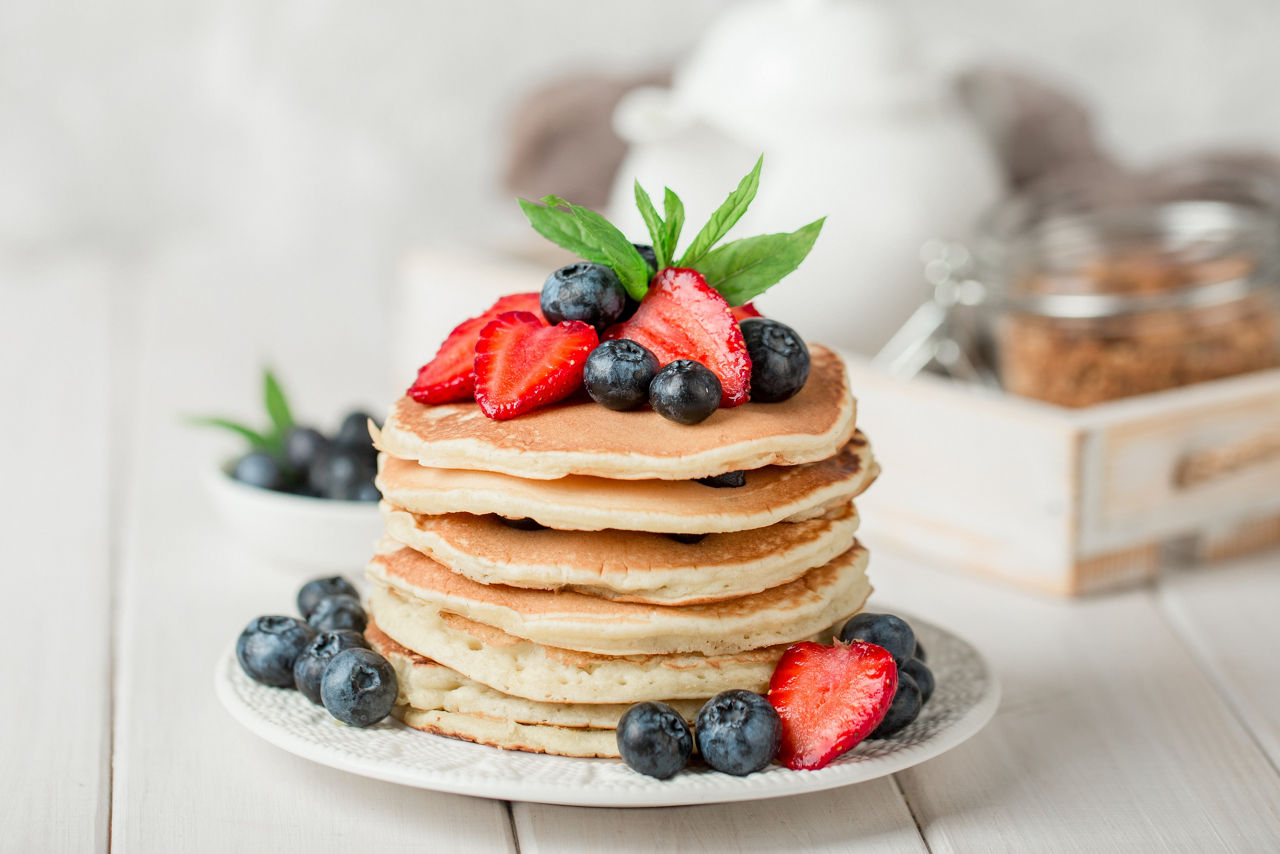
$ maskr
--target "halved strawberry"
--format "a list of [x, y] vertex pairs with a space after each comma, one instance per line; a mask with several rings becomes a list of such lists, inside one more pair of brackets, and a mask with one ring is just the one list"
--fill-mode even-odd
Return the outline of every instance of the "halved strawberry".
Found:
[[518, 311], [532, 312], [541, 321], [540, 292], [529, 292], [503, 296], [482, 314], [464, 321], [451, 332], [432, 361], [420, 368], [416, 381], [406, 393], [419, 403], [434, 404], [470, 400], [474, 390], [474, 367], [476, 343], [482, 329], [503, 312]]
[[732, 307], [732, 312], [735, 320], [740, 321], [750, 318], [763, 316], [760, 311], [756, 308], [752, 302], [749, 302], [740, 306]]
[[692, 269], [666, 268], [655, 276], [634, 315], [627, 321], [608, 330], [605, 338], [628, 338], [651, 350], [662, 366], [678, 359], [692, 359], [702, 363], [718, 376], [722, 385], [721, 406], [730, 407], [747, 402], [751, 363], [741, 332], [730, 307], [723, 297], [708, 285], [701, 274]]
[[831, 646], [808, 642], [795, 643], [785, 651], [771, 678], [768, 698], [779, 714], [782, 724], [782, 743], [777, 759], [791, 769], [819, 769], [863, 740], [880, 724], [893, 700], [897, 687], [897, 668], [891, 655], [881, 647], [857, 640], [847, 645], [837, 642]]
[[529, 312], [516, 311], [501, 314], [482, 329], [476, 345], [475, 368], [475, 399], [488, 417], [500, 420], [512, 418], [539, 406], [560, 400], [582, 387], [584, 365], [587, 357], [598, 344], [598, 336], [593, 326], [579, 321], [565, 321], [549, 327], [537, 316]]

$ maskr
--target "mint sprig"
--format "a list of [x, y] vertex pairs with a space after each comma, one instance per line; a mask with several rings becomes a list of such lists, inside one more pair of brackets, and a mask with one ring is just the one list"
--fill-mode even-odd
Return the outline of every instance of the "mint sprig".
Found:
[[[677, 262], [677, 246], [686, 219], [683, 201], [669, 188], [664, 188], [663, 212], [660, 216], [650, 196], [637, 181], [634, 187], [635, 200], [650, 237], [659, 270], [672, 266], [696, 269], [732, 305], [740, 305], [759, 295], [796, 269], [809, 253], [826, 219], [821, 218], [791, 233], [759, 235], [716, 246], [742, 217], [758, 191], [763, 155], [705, 223]], [[654, 271], [620, 230], [601, 215], [556, 196], [546, 196], [538, 204], [524, 200], [518, 202], [534, 229], [546, 238], [586, 260], [612, 267], [631, 297], [642, 300]]]
[[232, 419], [210, 416], [190, 417], [187, 422], [197, 426], [210, 426], [234, 433], [248, 442], [252, 450], [260, 450], [278, 457], [283, 452], [285, 436], [296, 425], [284, 391], [274, 373], [268, 368], [263, 369], [263, 401], [270, 423], [268, 431], [256, 430]]

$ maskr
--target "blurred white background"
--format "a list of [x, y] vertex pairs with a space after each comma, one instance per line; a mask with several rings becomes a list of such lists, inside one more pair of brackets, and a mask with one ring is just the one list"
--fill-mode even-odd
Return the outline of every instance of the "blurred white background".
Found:
[[[49, 265], [96, 263], [127, 315], [130, 286], [148, 280], [204, 298], [244, 300], [246, 321], [236, 336], [269, 355], [274, 326], [304, 321], [309, 308], [291, 296], [273, 296], [273, 282], [307, 280], [315, 300], [350, 302], [352, 329], [332, 331], [335, 353], [367, 347], [400, 258], [414, 244], [499, 243], [526, 228], [500, 183], [509, 113], [522, 96], [542, 81], [578, 72], [640, 73], [667, 65], [698, 36], [725, 0], [647, 0], [643, 3], [402, 2], [127, 0], [111, 3], [0, 3], [0, 275], [5, 287], [21, 286]], [[1271, 90], [1280, 73], [1280, 4], [1267, 0], [1077, 0], [897, 0], [913, 19], [930, 56], [948, 67], [979, 61], [1025, 67], [1075, 92], [1093, 107], [1101, 138], [1120, 157], [1137, 163], [1211, 143], [1275, 146], [1280, 139], [1280, 102]]]

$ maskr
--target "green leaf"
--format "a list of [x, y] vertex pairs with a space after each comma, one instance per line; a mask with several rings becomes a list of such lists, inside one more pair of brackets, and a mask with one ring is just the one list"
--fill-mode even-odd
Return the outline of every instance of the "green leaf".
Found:
[[664, 205], [664, 241], [668, 250], [667, 254], [668, 264], [674, 260], [679, 239], [685, 219], [685, 212], [683, 203], [677, 195], [669, 188], [664, 188], [665, 192]]
[[558, 196], [543, 197], [544, 207], [521, 199], [520, 204], [531, 224], [543, 236], [589, 261], [606, 265], [612, 268], [629, 294], [636, 299], [642, 299], [647, 290], [650, 277], [648, 264], [623, 233], [597, 212], [570, 203]]
[[188, 419], [189, 423], [198, 426], [208, 426], [221, 428], [235, 433], [248, 441], [254, 450], [270, 450], [271, 444], [267, 437], [244, 425], [228, 419], [215, 417], [193, 417]]
[[264, 404], [273, 426], [272, 439], [282, 441], [284, 436], [294, 425], [294, 420], [285, 395], [275, 375], [269, 368], [265, 368], [263, 374], [264, 398]]
[[809, 253], [825, 222], [825, 216], [791, 233], [768, 234], [741, 239], [724, 245], [707, 254], [695, 267], [720, 294], [732, 305], [740, 305], [754, 298], [795, 270]]
[[670, 254], [664, 222], [657, 212], [650, 197], [637, 180], [634, 185], [634, 191], [637, 206], [649, 232], [656, 258], [657, 266], [656, 272], [668, 266]]
[[729, 195], [699, 232], [679, 262], [679, 267], [694, 267], [743, 215], [757, 192], [763, 157], [763, 154], [757, 161], [753, 169], [740, 182], [737, 188]]

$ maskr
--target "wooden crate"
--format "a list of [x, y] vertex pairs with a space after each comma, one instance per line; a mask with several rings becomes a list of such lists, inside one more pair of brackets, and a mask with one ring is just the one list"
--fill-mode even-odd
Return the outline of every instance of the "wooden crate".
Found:
[[1173, 553], [1206, 559], [1280, 543], [1280, 370], [1262, 372], [1075, 410], [1027, 400], [933, 376], [905, 380], [890, 378], [859, 357], [848, 357], [861, 425], [871, 438], [885, 473], [859, 504], [868, 538], [888, 543], [940, 562], [1056, 594], [1077, 594], [1117, 588], [1148, 580]]

